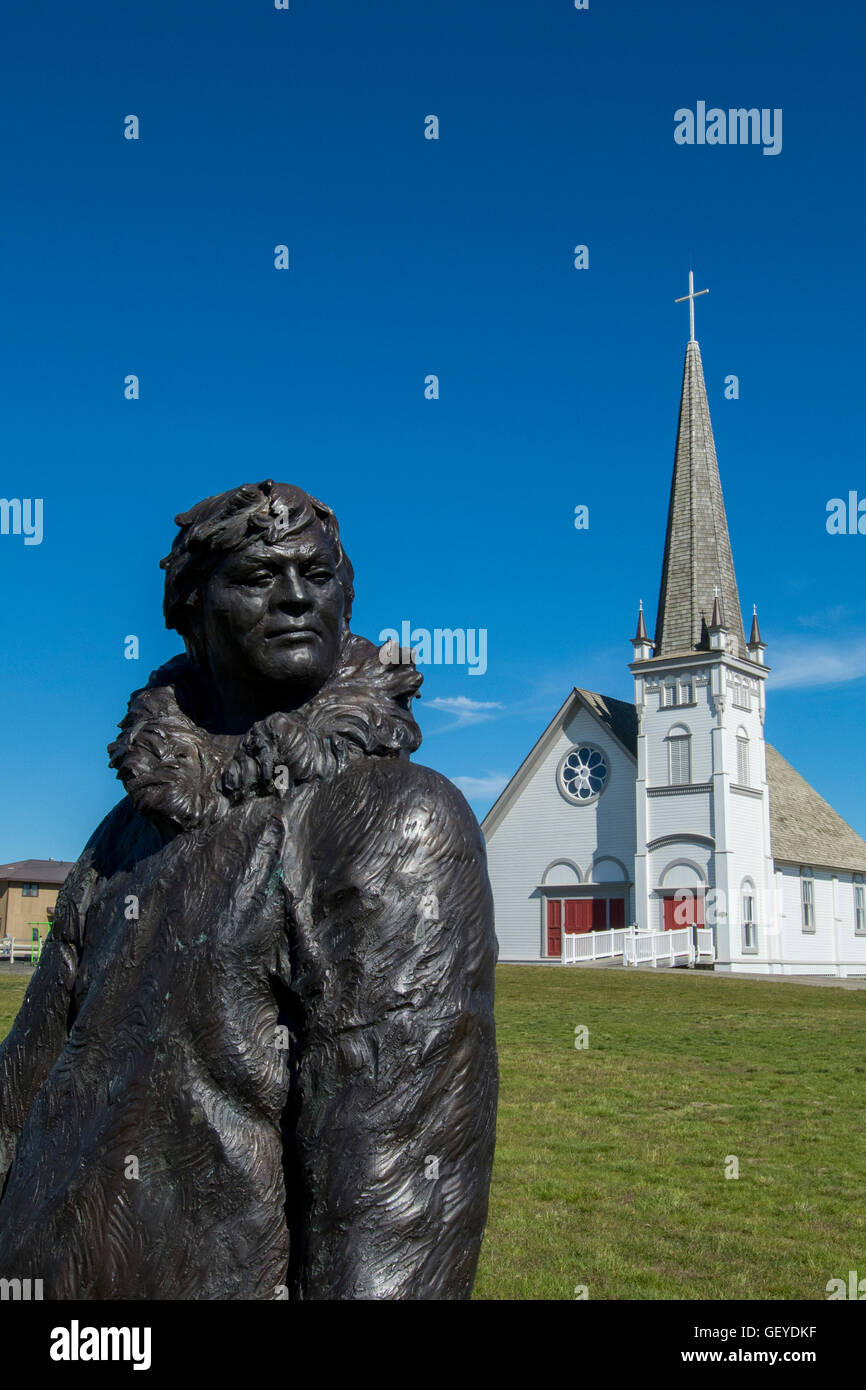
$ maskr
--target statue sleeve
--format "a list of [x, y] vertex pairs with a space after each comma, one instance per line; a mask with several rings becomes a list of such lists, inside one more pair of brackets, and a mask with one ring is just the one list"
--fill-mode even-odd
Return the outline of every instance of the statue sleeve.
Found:
[[34, 1098], [49, 1074], [67, 1041], [72, 1003], [72, 993], [83, 943], [84, 916], [96, 875], [92, 865], [92, 840], [65, 881], [59, 893], [53, 923], [20, 1008], [9, 1033], [0, 1046], [0, 1194], [11, 1166], [18, 1141]]
[[495, 1133], [497, 1070], [493, 1013], [493, 977], [496, 954], [491, 897], [480, 830], [459, 791], [436, 774], [403, 760], [367, 762], [323, 787], [308, 826], [315, 869], [309, 922], [300, 929], [295, 988], [299, 1007], [299, 1028], [286, 1138], [292, 1297], [303, 1299], [468, 1299], [485, 1226]]

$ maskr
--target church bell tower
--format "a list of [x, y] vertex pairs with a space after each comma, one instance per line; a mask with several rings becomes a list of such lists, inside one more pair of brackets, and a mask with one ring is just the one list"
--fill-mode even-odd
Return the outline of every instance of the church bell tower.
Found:
[[695, 923], [714, 927], [717, 964], [749, 959], [757, 922], [770, 927], [772, 866], [764, 735], [766, 664], [756, 613], [748, 643], [745, 637], [700, 351], [694, 332], [694, 281], [690, 272], [689, 302], [691, 335], [686, 349], [676, 446], [654, 639], [649, 638], [641, 603], [632, 661], [638, 729], [636, 812], [635, 910], [637, 926], [656, 930]]

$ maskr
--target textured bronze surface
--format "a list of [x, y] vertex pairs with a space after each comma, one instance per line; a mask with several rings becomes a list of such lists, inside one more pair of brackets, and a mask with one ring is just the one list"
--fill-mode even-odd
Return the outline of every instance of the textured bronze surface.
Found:
[[410, 707], [422, 679], [410, 662], [388, 662], [373, 644], [349, 632], [354, 577], [332, 511], [297, 488], [267, 481], [207, 499], [178, 519], [180, 531], [166, 560], [165, 622], [185, 639], [186, 654], [166, 663], [133, 698], [110, 757], [127, 794], [96, 830], [60, 893], [53, 928], [15, 1024], [0, 1053], [0, 1277], [43, 1279], [46, 1299], [468, 1299], [485, 1223], [494, 1142], [497, 1076], [492, 1002], [495, 953], [491, 898], [480, 831], [461, 794], [443, 777], [408, 760], [421, 741]]

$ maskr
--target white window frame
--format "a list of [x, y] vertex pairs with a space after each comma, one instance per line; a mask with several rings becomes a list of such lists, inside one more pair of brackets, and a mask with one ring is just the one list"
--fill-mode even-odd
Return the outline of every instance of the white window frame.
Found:
[[661, 681], [660, 709], [674, 708], [681, 705], [691, 705], [695, 704], [694, 687], [694, 681], [692, 675], [666, 677]]
[[736, 737], [737, 753], [737, 784], [743, 786], [751, 786], [750, 780], [749, 737], [745, 732], [738, 732]]
[[757, 931], [757, 925], [754, 914], [755, 904], [755, 892], [754, 885], [748, 879], [743, 885], [741, 893], [742, 933], [742, 950], [744, 954], [757, 954], [758, 950]]
[[812, 870], [803, 868], [801, 872], [801, 908], [802, 930], [804, 934], [815, 934], [816, 930], [815, 903], [815, 882]]
[[[683, 726], [676, 726], [667, 736], [668, 750], [668, 781], [670, 786], [690, 786], [692, 782], [691, 732]], [[682, 772], [682, 754], [684, 745], [686, 763], [685, 770], [686, 774], [684, 778], [680, 776], [674, 777], [674, 744], [677, 744], [677, 753], [680, 764], [677, 772]]]
[[866, 936], [866, 886], [862, 879], [855, 878], [853, 885], [854, 893], [854, 931], [856, 936]]

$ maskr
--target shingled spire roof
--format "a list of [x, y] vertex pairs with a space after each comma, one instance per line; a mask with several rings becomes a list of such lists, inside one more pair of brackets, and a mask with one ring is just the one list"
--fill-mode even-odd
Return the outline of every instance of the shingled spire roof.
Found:
[[671, 491], [656, 629], [655, 657], [708, 649], [707, 621], [718, 593], [726, 629], [733, 640], [735, 655], [748, 659], [700, 350], [697, 341], [689, 341], [686, 350], [674, 470]]

